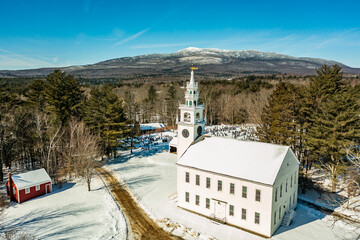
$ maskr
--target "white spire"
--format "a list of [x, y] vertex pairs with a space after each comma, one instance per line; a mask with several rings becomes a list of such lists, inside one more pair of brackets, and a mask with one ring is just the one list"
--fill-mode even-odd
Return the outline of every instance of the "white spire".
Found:
[[190, 81], [190, 85], [194, 85], [194, 72], [195, 71], [191, 70], [191, 76]]

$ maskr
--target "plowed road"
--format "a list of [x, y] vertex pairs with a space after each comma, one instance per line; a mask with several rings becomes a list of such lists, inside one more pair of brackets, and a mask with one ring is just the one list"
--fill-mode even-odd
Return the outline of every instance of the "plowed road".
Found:
[[138, 239], [146, 239], [163, 240], [182, 239], [178, 237], [173, 236], [166, 232], [158, 226], [134, 200], [130, 193], [128, 188], [123, 186], [116, 178], [112, 173], [107, 170], [103, 168], [96, 168], [96, 171], [104, 178], [108, 185], [111, 192], [120, 206], [123, 212], [127, 218], [131, 226], [131, 234], [133, 238]]

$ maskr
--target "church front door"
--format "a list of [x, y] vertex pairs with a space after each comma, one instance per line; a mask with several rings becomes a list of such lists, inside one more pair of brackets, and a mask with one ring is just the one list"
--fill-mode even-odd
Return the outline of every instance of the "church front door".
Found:
[[216, 219], [221, 221], [226, 222], [226, 203], [221, 201], [215, 200], [214, 201], [215, 205], [214, 209], [215, 213], [214, 214]]

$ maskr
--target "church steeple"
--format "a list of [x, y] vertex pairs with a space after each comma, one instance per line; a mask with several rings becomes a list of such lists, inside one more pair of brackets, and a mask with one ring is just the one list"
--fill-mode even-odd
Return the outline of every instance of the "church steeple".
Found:
[[186, 85], [185, 100], [185, 104], [180, 104], [179, 108], [180, 112], [180, 121], [177, 121], [178, 125], [178, 147], [177, 151], [178, 157], [179, 159], [193, 141], [198, 137], [204, 133], [205, 129], [205, 122], [203, 117], [204, 105], [198, 103], [199, 95], [198, 88], [198, 84], [194, 78], [194, 72], [197, 68], [192, 67], [191, 72], [190, 81]]

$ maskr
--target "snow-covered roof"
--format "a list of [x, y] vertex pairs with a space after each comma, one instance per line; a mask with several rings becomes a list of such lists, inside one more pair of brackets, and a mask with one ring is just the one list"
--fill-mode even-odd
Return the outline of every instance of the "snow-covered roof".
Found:
[[154, 130], [160, 128], [164, 128], [164, 124], [160, 123], [148, 123], [146, 124], [140, 124], [140, 129], [143, 130]]
[[293, 153], [289, 147], [280, 145], [256, 142], [242, 141], [217, 137], [205, 137], [204, 139], [197, 142], [190, 146], [177, 163], [179, 165], [186, 166], [239, 178], [266, 184], [273, 185], [274, 183], [280, 168], [285, 158], [290, 156], [293, 160]]
[[51, 180], [44, 168], [24, 173], [13, 175], [12, 174], [12, 179], [15, 184], [19, 190], [22, 189], [36, 185], [48, 182], [51, 182]]
[[173, 137], [173, 138], [169, 143], [170, 146], [177, 146], [178, 144], [178, 138], [177, 137]]

